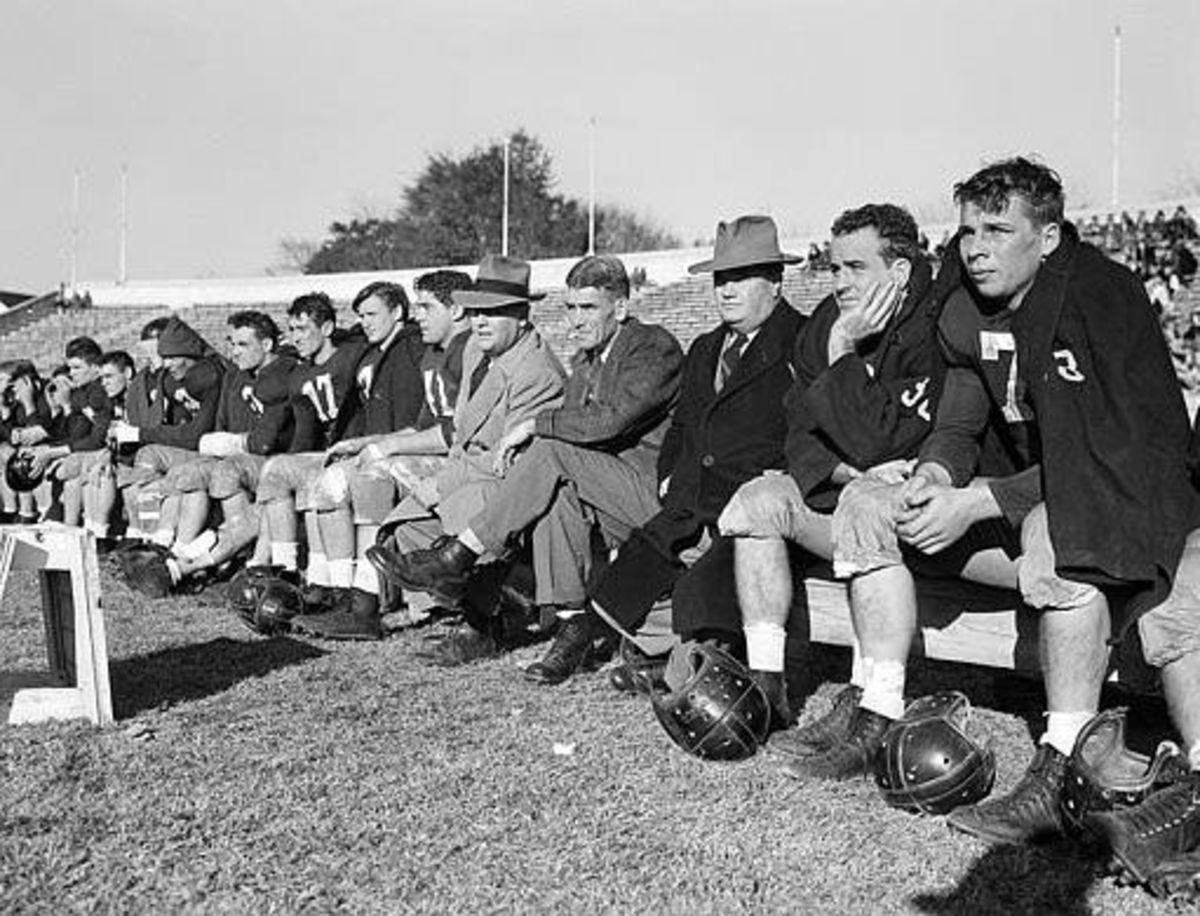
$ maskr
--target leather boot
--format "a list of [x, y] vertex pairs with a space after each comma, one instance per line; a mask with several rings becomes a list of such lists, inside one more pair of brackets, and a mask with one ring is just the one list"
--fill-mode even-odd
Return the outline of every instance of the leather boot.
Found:
[[790, 758], [784, 762], [783, 769], [786, 774], [798, 778], [816, 778], [832, 780], [844, 780], [867, 775], [873, 770], [874, 759], [882, 744], [883, 735], [894, 720], [860, 706], [855, 711], [846, 736], [827, 750], [819, 754], [804, 758]]
[[538, 684], [553, 685], [561, 683], [585, 666], [593, 658], [593, 645], [608, 628], [593, 613], [585, 612], [570, 616], [561, 622], [558, 631], [550, 648], [541, 660], [529, 666], [525, 672], [526, 679]]
[[848, 685], [837, 694], [830, 709], [823, 715], [804, 725], [777, 733], [770, 738], [768, 748], [771, 752], [797, 758], [810, 757], [828, 750], [848, 736], [851, 722], [862, 695], [862, 689], [853, 685]]
[[997, 843], [1018, 844], [1051, 838], [1063, 834], [1059, 804], [1068, 758], [1049, 744], [1041, 744], [1023, 777], [1007, 795], [953, 810], [947, 817], [947, 824], [957, 830]]
[[667, 655], [653, 656], [648, 655], [627, 639], [622, 639], [620, 650], [621, 662], [609, 672], [609, 680], [612, 687], [620, 692], [636, 695], [650, 695], [656, 687], [661, 685], [666, 666]]
[[355, 589], [341, 590], [331, 608], [323, 613], [301, 615], [291, 619], [290, 624], [293, 630], [324, 639], [352, 641], [376, 641], [382, 638], [382, 627], [380, 621], [379, 602], [377, 596]]
[[379, 545], [367, 549], [366, 556], [379, 573], [395, 585], [405, 589], [460, 597], [466, 586], [466, 575], [474, 565], [479, 556], [455, 537], [443, 534], [428, 548], [401, 554]]
[[1140, 804], [1130, 808], [1094, 813], [1087, 818], [1088, 825], [1097, 835], [1106, 839], [1120, 867], [1139, 883], [1145, 883], [1158, 865], [1200, 847], [1200, 772], [1192, 772], [1183, 780], [1153, 793]]
[[774, 732], [786, 729], [795, 721], [790, 704], [783, 672], [769, 672], [751, 669], [750, 673], [752, 678], [764, 692], [770, 705], [771, 713], [770, 730]]

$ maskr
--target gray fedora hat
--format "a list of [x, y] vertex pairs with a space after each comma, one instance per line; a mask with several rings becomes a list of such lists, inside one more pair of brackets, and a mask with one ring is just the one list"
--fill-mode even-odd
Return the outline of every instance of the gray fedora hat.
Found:
[[470, 309], [489, 309], [544, 299], [544, 293], [530, 293], [529, 286], [531, 269], [528, 262], [501, 255], [487, 254], [480, 263], [476, 279], [471, 289], [452, 291], [451, 296], [454, 303]]
[[740, 216], [729, 223], [723, 221], [718, 224], [713, 258], [690, 266], [689, 273], [696, 274], [763, 264], [794, 264], [803, 260], [799, 256], [782, 252], [779, 247], [776, 225], [771, 217], [756, 215]]

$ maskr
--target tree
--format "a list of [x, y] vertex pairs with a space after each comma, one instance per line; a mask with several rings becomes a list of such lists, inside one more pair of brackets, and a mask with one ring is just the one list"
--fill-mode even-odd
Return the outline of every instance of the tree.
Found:
[[[476, 262], [486, 253], [502, 250], [504, 144], [496, 141], [458, 160], [445, 153], [433, 155], [414, 184], [403, 191], [401, 205], [391, 218], [368, 218], [333, 223], [326, 238], [304, 266], [307, 273], [399, 268]], [[586, 204], [556, 193], [552, 159], [539, 140], [519, 130], [510, 139], [509, 168], [509, 252], [527, 259], [579, 255], [586, 251], [588, 235]], [[597, 251], [630, 251], [678, 246], [675, 236], [623, 208], [608, 206], [597, 211]]]

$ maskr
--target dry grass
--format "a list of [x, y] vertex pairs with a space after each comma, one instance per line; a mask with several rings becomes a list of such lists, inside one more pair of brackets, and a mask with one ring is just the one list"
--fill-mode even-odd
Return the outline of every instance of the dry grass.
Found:
[[[293, 639], [258, 640], [204, 597], [151, 604], [104, 578], [117, 726], [100, 732], [80, 723], [0, 728], [0, 898], [5, 912], [613, 912], [1064, 913], [1156, 913], [1170, 910], [1138, 889], [1118, 888], [1075, 848], [995, 849], [949, 832], [940, 819], [912, 817], [885, 807], [866, 780], [845, 785], [797, 784], [779, 775], [765, 756], [740, 765], [703, 764], [671, 746], [644, 701], [618, 696], [600, 674], [579, 678], [555, 689], [525, 684], [517, 667], [537, 656], [538, 648], [455, 671], [428, 667], [417, 657], [429, 632], [406, 632], [377, 645], [325, 645]], [[1026, 685], [954, 667], [925, 665], [916, 674], [918, 692], [969, 679], [982, 726], [998, 744], [1001, 787], [1015, 780], [1031, 747], [1026, 720], [1036, 711], [1037, 695]], [[0, 669], [27, 664], [41, 653], [35, 585], [15, 574], [0, 612]], [[1152, 706], [1139, 718], [1147, 733], [1162, 729], [1161, 711]], [[837, 676], [842, 657], [830, 654], [818, 667], [823, 677]], [[818, 710], [834, 689], [827, 683], [809, 703]]]

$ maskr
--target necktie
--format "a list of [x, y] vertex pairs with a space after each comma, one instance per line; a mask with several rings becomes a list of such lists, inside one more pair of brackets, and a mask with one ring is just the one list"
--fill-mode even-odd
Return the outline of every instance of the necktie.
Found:
[[472, 373], [469, 384], [468, 393], [468, 397], [473, 397], [482, 381], [486, 375], [490, 365], [490, 358], [486, 353], [475, 368]]
[[732, 331], [720, 358], [715, 386], [715, 390], [719, 393], [723, 388], [736, 369], [741, 360], [743, 349], [747, 339], [745, 335], [736, 331]]
[[594, 400], [602, 367], [602, 363], [598, 354], [591, 354], [588, 362], [585, 368], [587, 381], [585, 386], [583, 402], [585, 405], [589, 404]]

